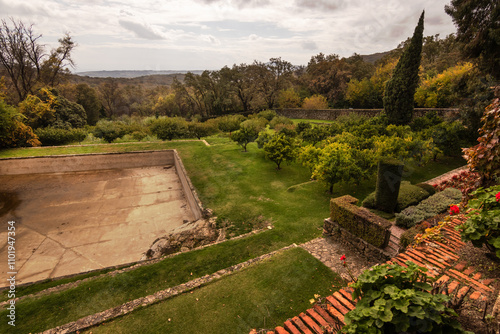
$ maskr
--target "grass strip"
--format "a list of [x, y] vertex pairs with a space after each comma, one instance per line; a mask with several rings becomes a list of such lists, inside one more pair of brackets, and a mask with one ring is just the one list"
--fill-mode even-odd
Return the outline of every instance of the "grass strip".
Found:
[[142, 334], [151, 333], [248, 333], [251, 328], [272, 328], [283, 323], [283, 320], [294, 316], [312, 306], [309, 301], [315, 294], [326, 296], [337, 290], [342, 284], [340, 277], [301, 248], [294, 248], [278, 254], [260, 263], [193, 291], [173, 298], [152, 306], [144, 308], [100, 326], [88, 330], [93, 333], [136, 333], [139, 328]]

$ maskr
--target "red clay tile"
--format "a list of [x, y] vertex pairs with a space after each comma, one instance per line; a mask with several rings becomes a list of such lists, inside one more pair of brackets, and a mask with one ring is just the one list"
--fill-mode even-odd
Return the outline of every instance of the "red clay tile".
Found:
[[314, 309], [326, 322], [330, 323], [334, 323], [336, 322], [335, 318], [334, 318], [324, 309], [318, 305], [314, 305]]
[[326, 311], [335, 319], [337, 319], [337, 321], [343, 323], [341, 324], [345, 324], [344, 319], [344, 314], [343, 314], [335, 308], [329, 304], [326, 304]]
[[337, 291], [338, 292], [333, 293], [333, 296], [344, 306], [350, 310], [352, 310], [355, 308], [354, 303], [344, 297], [341, 293]]
[[335, 297], [331, 296], [326, 297], [326, 299], [328, 302], [340, 312], [344, 315], [348, 313], [349, 311], [349, 309], [342, 305], [340, 301], [338, 301]]
[[465, 275], [469, 275], [475, 271], [475, 268], [474, 267], [470, 267], [465, 270], [461, 272]]
[[448, 293], [451, 294], [460, 284], [460, 283], [456, 281], [452, 281], [448, 286]]
[[303, 322], [305, 324], [312, 330], [317, 334], [322, 334], [323, 332], [316, 322], [314, 320], [304, 313], [301, 313], [299, 316], [300, 318]]
[[461, 262], [457, 264], [454, 266], [454, 270], [455, 269], [458, 271], [463, 271], [467, 265], [467, 263], [465, 262]]
[[289, 332], [282, 327], [280, 326], [276, 327], [275, 330], [276, 334], [290, 334], [290, 332]]
[[478, 291], [475, 291], [468, 297], [473, 300], [477, 300], [481, 295], [482, 294]]
[[329, 323], [314, 310], [312, 309], [308, 309], [306, 312], [311, 318], [321, 326], [325, 327], [329, 325]]
[[307, 334], [314, 334], [302, 321], [299, 317], [298, 318], [297, 316], [293, 318], [292, 321], [294, 324], [302, 333]]
[[301, 334], [300, 332], [290, 320], [286, 320], [284, 324], [284, 328], [290, 332], [288, 333], [295, 334]]

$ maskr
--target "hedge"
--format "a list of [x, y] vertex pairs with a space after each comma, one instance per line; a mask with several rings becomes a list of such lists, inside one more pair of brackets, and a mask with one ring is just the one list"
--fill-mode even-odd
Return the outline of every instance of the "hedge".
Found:
[[452, 188], [448, 188], [431, 196], [421, 202], [415, 206], [411, 206], [396, 214], [396, 225], [405, 228], [410, 228], [419, 222], [437, 215], [448, 210], [450, 206], [461, 201], [462, 195], [461, 191], [458, 189]]

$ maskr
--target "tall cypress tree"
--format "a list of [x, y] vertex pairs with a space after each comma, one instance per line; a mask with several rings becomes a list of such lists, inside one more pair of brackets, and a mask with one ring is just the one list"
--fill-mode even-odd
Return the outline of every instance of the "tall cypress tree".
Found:
[[414, 96], [419, 80], [418, 76], [422, 49], [424, 22], [424, 12], [422, 12], [418, 24], [415, 29], [414, 33], [409, 45], [404, 51], [395, 68], [392, 77], [386, 84], [384, 99], [383, 98], [385, 112], [388, 118], [389, 123], [399, 125], [403, 125], [408, 124], [412, 120], [414, 104]]

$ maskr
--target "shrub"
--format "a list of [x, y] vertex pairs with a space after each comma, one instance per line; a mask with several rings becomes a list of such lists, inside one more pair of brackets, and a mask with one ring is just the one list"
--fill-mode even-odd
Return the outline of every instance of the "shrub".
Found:
[[410, 206], [415, 205], [432, 195], [435, 191], [431, 185], [432, 190], [428, 191], [423, 188], [416, 185], [413, 185], [409, 182], [405, 181], [401, 183], [400, 191], [398, 197], [397, 206], [396, 211], [400, 211]]
[[87, 131], [84, 129], [64, 129], [58, 128], [49, 127], [45, 128], [40, 128], [35, 131], [36, 136], [37, 135], [43, 146], [52, 146], [63, 145], [75, 142], [80, 142], [84, 140], [87, 135]]
[[286, 136], [291, 137], [295, 137], [297, 136], [297, 132], [295, 129], [295, 125], [291, 124], [277, 124], [274, 129], [277, 133], [283, 134]]
[[463, 171], [459, 174], [455, 175], [449, 179], [433, 185], [437, 191], [441, 191], [447, 188], [451, 187], [456, 188], [461, 190], [464, 197], [467, 199], [470, 193], [476, 189], [477, 189], [480, 181], [480, 177], [479, 173], [470, 171]]
[[471, 148], [463, 149], [464, 155], [468, 162], [468, 165], [471, 170], [476, 171], [480, 174], [482, 186], [489, 186], [494, 184], [496, 178], [500, 177], [500, 145], [498, 145], [500, 126], [500, 99], [496, 98], [493, 102], [486, 110], [482, 118], [481, 117], [482, 126], [478, 133], [482, 136], [478, 138], [479, 144]]
[[218, 129], [214, 124], [205, 122], [206, 123], [203, 123], [194, 121], [189, 123], [188, 124], [188, 132], [190, 137], [194, 137], [198, 139], [201, 139], [202, 137], [206, 137], [211, 135], [217, 133]]
[[177, 117], [173, 118], [165, 117], [160, 117], [154, 121], [151, 125], [151, 129], [152, 133], [162, 140], [171, 140], [175, 138], [181, 138], [187, 135], [188, 132], [187, 123], [185, 119]]
[[471, 209], [467, 215], [467, 221], [458, 227], [461, 232], [461, 236], [463, 240], [471, 241], [475, 247], [482, 247], [483, 243], [491, 251], [495, 253], [498, 258], [500, 257], [500, 184], [486, 189], [480, 188], [472, 194], [472, 198], [468, 203], [468, 208]]
[[284, 116], [275, 116], [270, 122], [269, 126], [273, 129], [279, 124], [286, 124], [293, 125], [293, 121], [290, 119]]
[[302, 121], [301, 121], [297, 124], [296, 129], [297, 133], [300, 134], [304, 132], [305, 130], [309, 129], [313, 128], [312, 127], [311, 123]]
[[421, 188], [428, 193], [429, 193], [429, 196], [435, 194], [436, 192], [436, 190], [434, 186], [426, 183], [419, 183], [414, 186], [416, 186]]
[[219, 117], [218, 116], [217, 121], [219, 129], [223, 132], [228, 132], [230, 133], [239, 129], [240, 128], [240, 124], [245, 120], [245, 117], [241, 115], [229, 115], [225, 116]]
[[126, 127], [124, 123], [117, 121], [101, 120], [96, 123], [93, 133], [96, 138], [101, 138], [110, 143], [114, 141], [114, 140], [123, 136], [126, 134]]
[[460, 202], [462, 195], [460, 190], [453, 188], [448, 188], [443, 191], [435, 194], [423, 200], [417, 206], [411, 206], [396, 214], [396, 225], [402, 227], [409, 228], [421, 221], [432, 217], [448, 210], [451, 205]]
[[31, 127], [28, 126], [23, 123], [24, 116], [13, 107], [6, 104], [0, 97], [0, 148], [32, 146], [40, 146], [41, 144]]
[[305, 98], [303, 102], [302, 108], [304, 109], [308, 109], [312, 110], [317, 109], [319, 110], [324, 109], [328, 109], [328, 103], [327, 98], [321, 95], [317, 94], [307, 98]]
[[400, 227], [407, 228], [413, 227], [416, 223], [428, 218], [425, 212], [421, 210], [416, 206], [412, 206], [407, 208], [400, 213], [396, 213], [396, 225]]
[[403, 233], [402, 234], [399, 241], [399, 245], [405, 249], [413, 243], [415, 238], [417, 234], [421, 233], [419, 226], [418, 225], [410, 228]]
[[[417, 185], [413, 185], [407, 181], [400, 182], [401, 183], [396, 206], [396, 211], [398, 212], [410, 206], [415, 205], [435, 193], [435, 191], [433, 187], [429, 185], [428, 189], [424, 189], [424, 188]], [[375, 191], [366, 197], [362, 202], [362, 206], [373, 209], [375, 209]]]
[[393, 333], [465, 333], [456, 319], [457, 315], [455, 311], [446, 306], [450, 299], [449, 295], [438, 293], [434, 294], [428, 277], [425, 273], [427, 269], [408, 261], [405, 267], [394, 264], [376, 265], [369, 270], [365, 270], [351, 286], [354, 290], [352, 299], [360, 298], [355, 309], [347, 313], [345, 317], [346, 326], [342, 328], [342, 333], [371, 333], [376, 334]]
[[271, 121], [274, 117], [278, 116], [277, 115], [276, 111], [268, 109], [266, 110], [260, 111], [258, 114], [258, 116], [266, 119], [269, 121]]
[[266, 143], [267, 143], [272, 139], [273, 135], [270, 131], [266, 130], [262, 130], [264, 131], [259, 132], [259, 134], [256, 140], [255, 140], [257, 144], [259, 149], [262, 149]]

